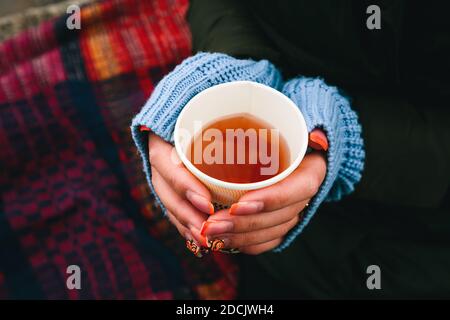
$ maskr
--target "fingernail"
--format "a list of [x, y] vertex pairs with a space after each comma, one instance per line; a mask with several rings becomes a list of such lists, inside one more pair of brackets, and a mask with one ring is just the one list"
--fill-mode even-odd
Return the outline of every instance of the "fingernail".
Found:
[[327, 138], [325, 134], [322, 130], [317, 130], [317, 129], [312, 131], [309, 135], [309, 145], [314, 149], [327, 151], [328, 149], [328, 142]]
[[188, 190], [186, 193], [186, 198], [198, 209], [203, 212], [207, 213], [211, 215], [214, 213], [214, 208], [213, 204], [204, 197], [192, 191]]
[[260, 201], [245, 201], [241, 202], [235, 203], [230, 207], [229, 213], [232, 215], [241, 215], [257, 213], [263, 209], [264, 203]]
[[206, 230], [208, 226], [209, 223], [210, 225], [210, 222], [206, 221], [204, 221], [201, 227], [200, 231], [200, 235], [204, 236]]
[[[191, 234], [195, 234], [195, 237], [192, 238], [196, 239], [200, 242], [202, 246], [207, 247], [207, 242], [206, 238], [202, 233], [201, 235], [201, 230], [196, 229], [198, 228], [192, 227], [191, 226], [190, 231], [193, 233]], [[203, 225], [202, 223], [202, 227], [203, 229]]]
[[207, 235], [226, 233], [232, 231], [234, 226], [233, 222], [229, 221], [205, 221], [202, 226], [200, 233], [202, 235], [204, 235], [209, 234]]
[[229, 239], [225, 238], [217, 239], [211, 239], [211, 240], [207, 238], [208, 246], [209, 249], [214, 252], [215, 251], [219, 251], [223, 249], [229, 245]]

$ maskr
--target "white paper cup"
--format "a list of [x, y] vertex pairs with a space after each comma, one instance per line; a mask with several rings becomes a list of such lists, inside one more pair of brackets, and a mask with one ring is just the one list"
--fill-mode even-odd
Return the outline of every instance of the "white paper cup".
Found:
[[[236, 81], [217, 85], [202, 91], [189, 101], [181, 112], [176, 123], [174, 133], [174, 139], [176, 151], [182, 162], [191, 173], [204, 183], [211, 193], [215, 204], [221, 207], [226, 207], [238, 201], [240, 197], [250, 190], [254, 190], [269, 186], [285, 178], [297, 168], [304, 156], [307, 148], [308, 134], [305, 121], [298, 107], [287, 97], [278, 91], [265, 85], [250, 81]], [[279, 130], [280, 135], [284, 138], [288, 146], [290, 158], [288, 168], [277, 175], [262, 181], [251, 183], [235, 183], [219, 180], [207, 175], [194, 166], [187, 158], [191, 140], [196, 134], [196, 124], [200, 121], [206, 127], [212, 122], [224, 117], [241, 113], [247, 113], [265, 121], [274, 128]]]

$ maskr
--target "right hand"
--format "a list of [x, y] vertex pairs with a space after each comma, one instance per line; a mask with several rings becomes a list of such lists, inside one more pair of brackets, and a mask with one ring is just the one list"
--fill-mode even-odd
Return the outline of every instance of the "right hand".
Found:
[[207, 188], [189, 172], [178, 158], [174, 161], [176, 154], [172, 145], [164, 141], [157, 135], [150, 132], [148, 142], [150, 162], [152, 174], [152, 184], [161, 201], [166, 208], [168, 217], [178, 230], [181, 235], [188, 241], [193, 239], [196, 243], [196, 246], [206, 246], [206, 238], [199, 233], [203, 223], [208, 219], [209, 215], [214, 213], [214, 208], [211, 202], [211, 195]]

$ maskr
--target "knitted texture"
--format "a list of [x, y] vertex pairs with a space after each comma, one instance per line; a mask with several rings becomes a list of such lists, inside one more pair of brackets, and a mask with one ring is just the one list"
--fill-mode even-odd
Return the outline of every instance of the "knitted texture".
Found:
[[300, 77], [288, 81], [283, 88], [283, 93], [289, 97], [300, 109], [304, 117], [309, 132], [316, 128], [320, 128], [325, 131], [329, 145], [327, 153], [327, 171], [326, 176], [317, 194], [312, 200], [304, 214], [302, 221], [288, 233], [281, 245], [273, 251], [280, 252], [291, 244], [309, 222], [323, 201], [337, 201], [354, 190], [354, 185], [360, 180], [364, 164], [365, 153], [363, 147], [363, 141], [361, 135], [361, 128], [356, 113], [351, 109], [349, 101], [339, 93], [336, 88], [326, 85], [322, 80]]
[[178, 115], [187, 103], [197, 94], [206, 89], [218, 84], [240, 80], [248, 80], [264, 84], [279, 90], [282, 88], [282, 77], [278, 70], [267, 60], [257, 61], [237, 59], [224, 54], [214, 53], [199, 53], [185, 60], [170, 73], [160, 81], [139, 114], [133, 119], [131, 129], [133, 138], [143, 160], [144, 170], [151, 190], [160, 206], [165, 209], [154, 189], [151, 180], [151, 173], [148, 154], [148, 132], [140, 132], [140, 126], [144, 125], [166, 141], [173, 143], [173, 132]]
[[265, 84], [281, 91], [295, 102], [303, 113], [309, 133], [315, 128], [322, 128], [326, 133], [329, 145], [327, 156], [328, 163], [326, 177], [318, 192], [311, 202], [302, 220], [295, 228], [291, 230], [282, 243], [274, 251], [279, 252], [287, 248], [309, 222], [321, 203], [325, 200], [338, 200], [343, 196], [353, 191], [355, 183], [360, 180], [364, 162], [363, 142], [361, 136], [361, 128], [358, 122], [356, 114], [350, 107], [349, 101], [337, 92], [336, 88], [328, 86], [320, 79], [298, 78], [289, 81], [283, 85], [281, 75], [273, 65], [266, 60], [258, 61], [236, 59], [224, 54], [210, 53], [200, 53], [187, 59], [162, 80], [155, 89], [152, 95], [140, 112], [133, 120], [131, 128], [134, 140], [143, 160], [144, 168], [150, 187], [162, 208], [164, 208], [153, 188], [151, 180], [151, 173], [148, 155], [148, 132], [140, 132], [140, 126], [144, 125], [168, 142], [173, 143], [173, 133], [176, 120], [180, 112], [190, 99], [200, 92], [212, 86], [226, 82], [240, 80], [250, 80]]

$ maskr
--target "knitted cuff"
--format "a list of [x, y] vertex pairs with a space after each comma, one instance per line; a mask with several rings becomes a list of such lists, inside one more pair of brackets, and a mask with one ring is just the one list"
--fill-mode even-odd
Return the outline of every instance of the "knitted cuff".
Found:
[[224, 54], [214, 53], [199, 53], [185, 60], [159, 82], [149, 99], [132, 121], [131, 130], [133, 138], [141, 156], [145, 173], [152, 192], [155, 196], [158, 204], [164, 209], [158, 197], [154, 191], [151, 179], [151, 173], [148, 152], [148, 132], [140, 132], [140, 126], [144, 125], [166, 141], [173, 143], [173, 132], [177, 117], [189, 100], [202, 91], [215, 85], [231, 81], [244, 80], [254, 81], [281, 90], [282, 84], [282, 77], [278, 70], [267, 60], [258, 61], [237, 59]]
[[295, 78], [285, 83], [282, 92], [295, 102], [304, 116], [309, 133], [316, 128], [321, 128], [326, 133], [329, 145], [327, 153], [327, 171], [325, 179], [316, 195], [311, 201], [301, 222], [286, 236], [284, 242], [273, 251], [279, 252], [287, 248], [302, 231], [323, 201], [339, 201], [343, 196], [352, 192], [356, 183], [360, 180], [364, 165], [364, 157], [363, 140], [361, 136], [361, 128], [356, 114], [351, 108], [348, 99], [339, 94], [338, 90], [334, 87], [327, 86], [322, 80], [309, 78]]

